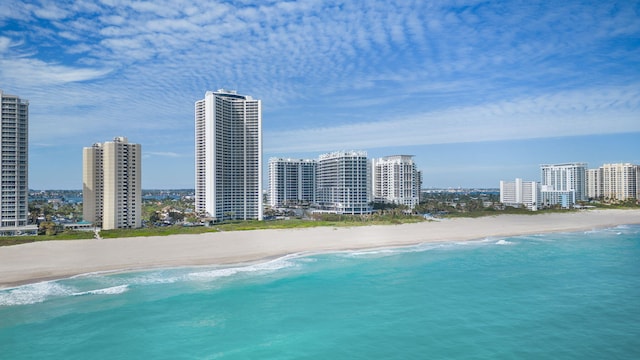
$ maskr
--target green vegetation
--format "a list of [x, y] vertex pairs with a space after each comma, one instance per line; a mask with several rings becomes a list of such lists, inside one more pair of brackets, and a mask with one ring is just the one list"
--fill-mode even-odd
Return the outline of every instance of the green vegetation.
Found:
[[608, 203], [594, 202], [587, 204], [590, 206], [601, 209], [636, 209], [640, 208], [640, 202], [634, 199], [629, 199], [629, 200], [622, 202]]
[[264, 229], [284, 229], [299, 228], [322, 227], [348, 227], [374, 225], [388, 225], [421, 222], [425, 220], [420, 216], [405, 216], [383, 215], [374, 214], [368, 215], [349, 215], [327, 214], [316, 215], [314, 220], [293, 219], [289, 220], [263, 221], [246, 221], [230, 222], [213, 226], [220, 231], [234, 231]]
[[[423, 217], [414, 213], [428, 213], [434, 216], [447, 218], [492, 216], [504, 214], [534, 215], [555, 212], [567, 212], [576, 210], [550, 209], [531, 211], [524, 208], [503, 207], [498, 202], [498, 195], [494, 193], [468, 192], [442, 192], [428, 193], [412, 214], [406, 206], [380, 203], [372, 203], [375, 213], [367, 215], [307, 214], [305, 219], [293, 218], [286, 220], [260, 221], [231, 221], [210, 226], [182, 226], [182, 220], [192, 224], [197, 222], [193, 212], [193, 199], [188, 197], [144, 200], [142, 210], [145, 227], [138, 229], [128, 229], [106, 230], [99, 232], [102, 238], [161, 236], [181, 234], [197, 234], [221, 231], [237, 231], [263, 229], [283, 229], [321, 227], [348, 227], [372, 225], [390, 225], [426, 221]], [[81, 218], [82, 208], [79, 204], [58, 204], [39, 199], [29, 203], [29, 209], [34, 221], [39, 217], [39, 236], [0, 237], [0, 246], [14, 245], [38, 241], [59, 240], [92, 239], [95, 234], [91, 231], [65, 230], [63, 226], [53, 220], [61, 218], [76, 219]], [[634, 200], [614, 204], [588, 203], [590, 207], [605, 209], [640, 209], [640, 204]]]
[[531, 211], [525, 208], [504, 207], [506, 208], [503, 210], [496, 210], [492, 208], [487, 208], [479, 210], [473, 211], [460, 212], [460, 211], [447, 214], [445, 217], [450, 218], [475, 218], [487, 216], [493, 216], [505, 214], [522, 215], [527, 215], [531, 216], [548, 213], [564, 213], [578, 210], [558, 209], [546, 209], [535, 211]]
[[[322, 226], [331, 227], [347, 227], [371, 225], [385, 225], [420, 222], [425, 220], [421, 216], [375, 215], [349, 215], [324, 214], [316, 216], [316, 220], [304, 220], [300, 219], [267, 221], [239, 221], [217, 224], [211, 227], [197, 226], [187, 227], [179, 225], [133, 229], [126, 229], [104, 230], [99, 233], [103, 239], [129, 237], [162, 236], [181, 234], [197, 234], [221, 231], [236, 231], [266, 229], [284, 229], [318, 227]], [[0, 246], [14, 245], [38, 241], [88, 239], [93, 238], [93, 232], [81, 231], [66, 231], [55, 235], [0, 237]]]
[[89, 239], [93, 238], [93, 232], [79, 231], [66, 231], [53, 235], [24, 236], [14, 236], [0, 237], [0, 246], [16, 245], [21, 244], [34, 242], [38, 241], [61, 240], [70, 240], [85, 239]]
[[155, 227], [132, 229], [122, 229], [104, 230], [100, 232], [100, 237], [105, 238], [141, 237], [152, 236], [163, 236], [181, 234], [199, 234], [209, 232], [213, 232], [217, 231], [213, 228], [201, 226], [195, 227], [186, 227], [179, 225], [172, 225], [174, 226]]

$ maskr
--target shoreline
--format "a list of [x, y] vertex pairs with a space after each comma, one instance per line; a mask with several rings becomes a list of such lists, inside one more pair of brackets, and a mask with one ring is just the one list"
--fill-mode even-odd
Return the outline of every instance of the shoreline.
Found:
[[257, 230], [178, 235], [91, 240], [55, 240], [0, 247], [0, 290], [33, 283], [56, 280], [85, 274], [101, 272], [124, 272], [176, 267], [226, 265], [256, 263], [292, 254], [308, 254], [417, 245], [424, 243], [453, 242], [558, 232], [572, 232], [605, 228], [623, 225], [640, 224], [640, 210], [586, 210], [578, 212], [531, 215], [512, 215], [504, 214], [488, 217], [446, 219], [442, 221], [394, 225], [376, 225], [353, 227], [319, 227], [313, 228]]

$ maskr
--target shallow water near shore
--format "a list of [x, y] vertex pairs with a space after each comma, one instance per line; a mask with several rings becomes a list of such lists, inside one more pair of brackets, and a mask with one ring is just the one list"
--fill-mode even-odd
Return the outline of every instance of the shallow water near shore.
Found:
[[631, 359], [640, 358], [640, 226], [633, 225], [594, 231], [485, 239], [471, 242], [427, 244], [408, 247], [304, 256], [289, 256], [257, 264], [231, 267], [194, 267], [114, 274], [91, 274], [62, 280], [22, 286], [0, 291], [0, 346], [3, 359], [137, 359], [144, 357], [156, 359], [335, 358], [536, 359], [544, 358]]

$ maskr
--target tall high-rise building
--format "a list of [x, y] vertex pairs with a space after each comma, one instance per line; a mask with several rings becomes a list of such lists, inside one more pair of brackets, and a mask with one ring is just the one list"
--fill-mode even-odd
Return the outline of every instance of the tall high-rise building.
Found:
[[140, 228], [142, 223], [141, 202], [141, 145], [129, 143], [126, 137], [116, 137], [112, 142], [97, 143], [92, 146], [83, 148], [83, 214], [84, 220], [92, 222], [103, 229], [132, 228]]
[[285, 205], [302, 204], [306, 204], [310, 205], [316, 203], [316, 187], [317, 161], [308, 159], [272, 158], [269, 161], [269, 206], [276, 207]]
[[556, 205], [561, 201], [563, 205], [572, 206], [578, 201], [587, 201], [586, 175], [587, 163], [566, 163], [568, 164], [541, 165], [541, 183], [543, 199], [546, 205]]
[[317, 199], [321, 208], [341, 214], [365, 214], [371, 212], [370, 201], [370, 192], [369, 169], [367, 155], [365, 151], [352, 151], [348, 152], [336, 152], [320, 155], [317, 170]]
[[262, 173], [262, 130], [261, 101], [246, 95], [240, 95], [233, 91], [221, 89], [215, 92], [207, 91], [204, 99], [195, 102], [195, 153], [196, 167], [195, 182], [196, 210], [199, 214], [211, 217], [217, 221], [238, 219], [245, 220], [254, 219], [263, 220]]
[[419, 203], [420, 189], [420, 176], [412, 155], [395, 155], [372, 160], [372, 189], [374, 201], [401, 205], [405, 205], [412, 209]]
[[29, 102], [13, 95], [5, 94], [0, 89], [1, 133], [1, 139], [0, 143], [2, 187], [0, 198], [0, 233], [9, 235], [20, 233], [26, 230], [32, 233], [33, 227], [27, 227], [28, 221], [28, 134]]
[[631, 199], [640, 199], [640, 166], [627, 163], [619, 163], [615, 164], [605, 164], [600, 168], [602, 176], [602, 196], [605, 200], [612, 201], [625, 201]]
[[588, 169], [586, 173], [587, 193], [587, 197], [590, 199], [600, 199], [603, 195], [603, 187], [602, 172], [602, 168], [597, 168], [595, 169]]
[[505, 205], [515, 207], [525, 206], [530, 210], [535, 211], [539, 208], [541, 200], [540, 187], [539, 183], [532, 181], [524, 181], [520, 178], [516, 178], [514, 182], [506, 181], [500, 181], [500, 202]]

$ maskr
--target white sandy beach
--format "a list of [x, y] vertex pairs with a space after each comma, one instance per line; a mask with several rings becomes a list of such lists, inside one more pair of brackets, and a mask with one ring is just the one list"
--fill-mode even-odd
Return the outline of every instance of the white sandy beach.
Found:
[[0, 247], [0, 288], [94, 272], [115, 271], [196, 265], [218, 265], [244, 263], [296, 253], [307, 253], [410, 245], [428, 242], [459, 241], [540, 233], [588, 230], [626, 224], [640, 224], [640, 210], [589, 210], [579, 212], [533, 215], [503, 215], [479, 218], [464, 218], [412, 224], [342, 228], [324, 227], [301, 229], [239, 231], [202, 234], [91, 240], [45, 241], [12, 246]]

